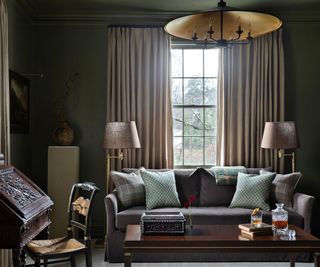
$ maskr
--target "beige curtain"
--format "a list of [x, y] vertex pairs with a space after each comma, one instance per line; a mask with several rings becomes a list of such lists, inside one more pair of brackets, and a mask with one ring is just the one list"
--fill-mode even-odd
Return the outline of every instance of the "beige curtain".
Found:
[[140, 28], [136, 27], [109, 27], [108, 32], [107, 99], [107, 121], [128, 121], [132, 120], [136, 122], [141, 145], [141, 149], [132, 149], [125, 152], [123, 166], [118, 165], [116, 169], [123, 167], [138, 167], [143, 166], [147, 168], [171, 168], [173, 164], [172, 125], [172, 117], [170, 85], [170, 39], [168, 34], [164, 32], [163, 27]]
[[[8, 164], [10, 163], [10, 143], [9, 120], [9, 79], [8, 75], [9, 71], [8, 56], [8, 30], [7, 11], [6, 4], [4, 0], [0, 0], [0, 91], [1, 89], [0, 96], [0, 151], [5, 157], [5, 163]], [[0, 266], [5, 267], [12, 266], [11, 255], [11, 250], [0, 250]]]
[[284, 118], [284, 60], [282, 38], [282, 31], [280, 30], [254, 39], [250, 45], [241, 45], [235, 46], [231, 49], [227, 48], [221, 50], [219, 67], [218, 92], [217, 129], [217, 165], [242, 165], [250, 167], [259, 167], [272, 166], [274, 170], [282, 171], [283, 166], [283, 161], [279, 162], [275, 151], [260, 148], [264, 127], [266, 121], [282, 121]]

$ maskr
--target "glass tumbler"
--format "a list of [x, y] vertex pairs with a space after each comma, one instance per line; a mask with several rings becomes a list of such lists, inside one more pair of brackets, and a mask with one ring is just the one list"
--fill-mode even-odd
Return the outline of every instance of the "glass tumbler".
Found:
[[261, 227], [262, 223], [262, 217], [263, 215], [261, 210], [254, 210], [251, 215], [251, 226], [254, 227]]

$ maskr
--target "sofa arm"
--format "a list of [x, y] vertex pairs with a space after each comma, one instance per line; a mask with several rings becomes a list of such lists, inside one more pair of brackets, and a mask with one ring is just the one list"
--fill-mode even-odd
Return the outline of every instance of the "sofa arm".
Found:
[[106, 240], [108, 237], [108, 235], [115, 231], [116, 214], [118, 213], [118, 199], [117, 192], [115, 191], [111, 192], [113, 193], [108, 194], [105, 198], [106, 218]]
[[312, 212], [315, 199], [313, 196], [308, 195], [299, 193], [295, 193], [294, 195], [293, 204], [293, 210], [304, 217], [304, 230], [309, 233], [311, 232], [311, 224]]

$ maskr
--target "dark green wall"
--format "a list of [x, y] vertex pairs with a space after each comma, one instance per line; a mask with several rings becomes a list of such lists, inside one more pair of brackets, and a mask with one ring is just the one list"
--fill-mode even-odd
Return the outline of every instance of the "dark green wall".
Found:
[[[8, 9], [9, 44], [9, 65], [10, 69], [18, 73], [33, 73], [34, 63], [34, 33], [31, 19], [15, 4], [14, 0], [7, 1]], [[31, 127], [29, 133], [23, 134], [17, 134], [15, 133], [10, 135], [11, 141], [11, 164], [15, 165], [26, 174], [31, 175], [32, 150], [31, 137], [32, 130]], [[33, 102], [34, 91], [32, 89], [30, 95], [30, 105], [31, 107], [30, 114], [32, 118], [33, 112], [34, 100]], [[31, 85], [33, 88], [33, 80], [31, 80]]]
[[[36, 121], [35, 129], [32, 139], [34, 145], [32, 151], [32, 174], [42, 188], [46, 188], [47, 166], [47, 147], [54, 144], [52, 134], [58, 122], [54, 112], [56, 108], [55, 102], [57, 98], [64, 94], [65, 84], [71, 74], [80, 73], [72, 85], [72, 92], [66, 103], [66, 118], [71, 124], [75, 131], [75, 144], [80, 147], [80, 181], [93, 181], [102, 191], [98, 196], [94, 221], [96, 226], [100, 226], [100, 231], [103, 232], [104, 212], [104, 206], [103, 202], [104, 192], [104, 151], [102, 147], [105, 121], [106, 107], [106, 26], [81, 25], [81, 26], [52, 25], [42, 26], [35, 26], [36, 44], [36, 70], [45, 74], [44, 78], [37, 84], [35, 100], [36, 113], [33, 119]], [[61, 182], [63, 187], [63, 176]]]
[[314, 214], [314, 229], [320, 237], [320, 219], [318, 215], [320, 212], [320, 179], [319, 175], [320, 167], [320, 114], [319, 110], [320, 106], [320, 82], [319, 84], [320, 71], [319, 64], [320, 60], [319, 39], [320, 20], [314, 19], [314, 21], [288, 21], [284, 26], [284, 42], [286, 77], [285, 81], [286, 85], [286, 119], [296, 121], [300, 138], [300, 148], [296, 152], [297, 170], [302, 172], [303, 175], [298, 186], [298, 191], [307, 193], [316, 197], [316, 208]]
[[[32, 102], [31, 135], [12, 135], [12, 160], [18, 167], [31, 173], [32, 177], [42, 188], [46, 189], [47, 183], [47, 146], [53, 144], [52, 134], [57, 122], [54, 116], [54, 102], [65, 90], [64, 84], [70, 75], [76, 72], [81, 73], [74, 83], [72, 95], [67, 102], [68, 106], [67, 110], [68, 118], [75, 130], [76, 136], [75, 144], [80, 146], [80, 179], [95, 182], [102, 190], [99, 196], [94, 215], [94, 224], [98, 233], [102, 234], [105, 212], [103, 201], [104, 193], [104, 152], [102, 148], [106, 106], [106, 70], [107, 23], [100, 24], [90, 23], [48, 23], [40, 22], [32, 26], [19, 16], [19, 12], [11, 6], [9, 22], [10, 32], [10, 67], [19, 72], [45, 73], [45, 77], [41, 79], [32, 79]], [[300, 134], [301, 148], [297, 150], [297, 170], [301, 171], [303, 176], [297, 190], [317, 197], [316, 209], [314, 214], [320, 214], [320, 181], [318, 176], [320, 157], [320, 117], [318, 113], [320, 94], [318, 77], [320, 73], [318, 65], [320, 61], [319, 42], [319, 24], [318, 19], [308, 18], [308, 22], [298, 19], [292, 19], [284, 21], [285, 76], [286, 84], [286, 120], [296, 120]], [[314, 224], [319, 229], [319, 221], [315, 220]], [[63, 177], [60, 184], [63, 186]]]

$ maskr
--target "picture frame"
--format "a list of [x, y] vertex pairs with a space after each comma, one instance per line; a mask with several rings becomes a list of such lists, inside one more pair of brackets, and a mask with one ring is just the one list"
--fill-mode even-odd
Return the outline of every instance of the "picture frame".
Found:
[[29, 133], [29, 120], [30, 108], [29, 104], [30, 92], [30, 81], [26, 78], [19, 74], [9, 69], [9, 80], [10, 102], [10, 133]]

